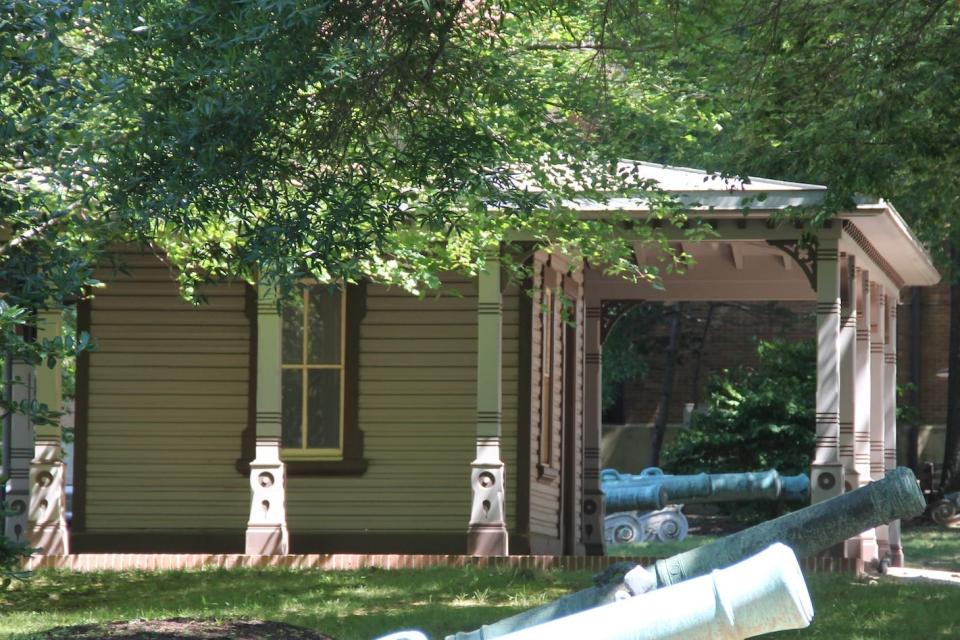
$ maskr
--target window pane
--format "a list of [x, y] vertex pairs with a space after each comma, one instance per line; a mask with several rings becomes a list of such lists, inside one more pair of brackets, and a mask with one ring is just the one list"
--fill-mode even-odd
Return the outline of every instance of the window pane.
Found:
[[309, 330], [307, 350], [309, 364], [340, 364], [341, 344], [341, 293], [338, 286], [316, 285], [310, 288]]
[[303, 363], [303, 308], [304, 300], [302, 295], [296, 295], [288, 302], [284, 304], [282, 315], [282, 363], [287, 364], [298, 364]]
[[285, 448], [302, 448], [302, 430], [303, 370], [282, 370], [282, 405], [281, 446]]
[[312, 448], [329, 448], [336, 449], [340, 447], [340, 369], [315, 369], [308, 372], [308, 420], [307, 447]]

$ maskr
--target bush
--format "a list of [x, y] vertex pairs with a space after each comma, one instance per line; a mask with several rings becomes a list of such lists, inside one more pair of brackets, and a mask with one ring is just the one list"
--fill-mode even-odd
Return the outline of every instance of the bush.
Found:
[[708, 408], [693, 416], [690, 429], [681, 431], [663, 453], [663, 467], [671, 473], [727, 472], [755, 471], [773, 468], [783, 474], [791, 475], [808, 471], [814, 449], [815, 435], [816, 352], [814, 342], [760, 341], [757, 348], [759, 363], [754, 367], [741, 366], [713, 377], [708, 385]]
[[[25, 579], [30, 574], [20, 569], [22, 562], [31, 556], [34, 550], [25, 543], [15, 541], [5, 537], [0, 532], [0, 588], [5, 588], [12, 579]], [[0, 516], [6, 516], [7, 512], [0, 503]]]

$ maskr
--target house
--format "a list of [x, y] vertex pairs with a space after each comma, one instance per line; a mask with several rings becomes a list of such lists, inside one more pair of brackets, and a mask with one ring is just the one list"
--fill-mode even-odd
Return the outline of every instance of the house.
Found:
[[[593, 266], [574, 271], [565, 256], [534, 253], [532, 282], [520, 286], [504, 281], [495, 254], [477, 279], [447, 274], [441, 295], [419, 298], [372, 283], [336, 288], [310, 284], [299, 301], [279, 314], [271, 291], [238, 283], [217, 284], [204, 291], [210, 302], [196, 309], [180, 299], [173, 275], [160, 256], [135, 251], [122, 256], [130, 273], [106, 274], [107, 286], [79, 307], [79, 323], [99, 344], [78, 363], [73, 521], [65, 522], [59, 433], [38, 427], [35, 442], [23, 418], [16, 423], [10, 498], [31, 506], [6, 522], [9, 535], [27, 536], [51, 554], [71, 552], [243, 552], [262, 555], [313, 551], [502, 554], [602, 554], [603, 503], [599, 485], [600, 375], [606, 305], [633, 300], [815, 301], [817, 313], [817, 439], [812, 474], [813, 500], [820, 501], [878, 478], [895, 462], [896, 309], [903, 287], [933, 285], [939, 278], [929, 258], [893, 207], [881, 200], [865, 200], [816, 229], [774, 221], [780, 211], [823, 202], [824, 187], [770, 180], [719, 181], [693, 170], [642, 164], [642, 171], [713, 228], [712, 238], [690, 243], [679, 229], [662, 229], [697, 261], [684, 276], [666, 274], [663, 289], [609, 277]], [[893, 523], [850, 542], [848, 553], [869, 560], [899, 552], [898, 527]], [[644, 218], [649, 208], [645, 200], [621, 198], [605, 203], [571, 202], [586, 217], [616, 208]], [[36, 397], [57, 402], [56, 376], [46, 369], [36, 371]], [[57, 332], [57, 313], [45, 312], [41, 332]], [[650, 260], [643, 245], [636, 244], [637, 261]], [[801, 243], [804, 234], [816, 235], [815, 249]]]

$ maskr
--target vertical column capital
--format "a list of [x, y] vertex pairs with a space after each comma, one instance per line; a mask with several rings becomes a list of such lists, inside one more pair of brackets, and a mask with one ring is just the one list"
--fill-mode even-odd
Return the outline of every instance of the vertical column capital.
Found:
[[502, 403], [502, 301], [499, 251], [487, 251], [485, 263], [478, 276], [477, 321], [477, 383], [476, 457], [471, 466], [472, 505], [467, 537], [468, 555], [508, 555], [508, 535], [505, 519], [506, 507], [505, 492], [506, 472], [501, 457]]

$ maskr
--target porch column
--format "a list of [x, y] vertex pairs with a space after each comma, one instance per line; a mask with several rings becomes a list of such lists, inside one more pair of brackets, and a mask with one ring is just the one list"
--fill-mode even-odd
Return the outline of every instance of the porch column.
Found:
[[841, 494], [844, 486], [843, 470], [839, 456], [840, 366], [839, 348], [840, 306], [840, 277], [838, 260], [837, 239], [830, 237], [820, 237], [816, 256], [817, 290], [817, 377], [815, 454], [811, 472], [812, 502], [816, 503]]
[[[21, 412], [15, 412], [12, 416], [10, 451], [10, 470], [4, 470], [7, 476], [6, 495], [6, 507], [9, 514], [4, 519], [4, 535], [9, 539], [22, 542], [29, 542], [30, 465], [34, 452], [34, 440], [33, 429], [29, 416]], [[34, 368], [26, 362], [14, 360], [12, 364], [12, 402], [17, 403], [24, 403], [34, 400]]]
[[[29, 515], [30, 534], [29, 539], [32, 546], [39, 548], [44, 555], [69, 555], [69, 536], [66, 519], [66, 467], [62, 457], [62, 430], [59, 417], [54, 424], [35, 424], [35, 438], [34, 454], [30, 470], [30, 481], [31, 493]], [[52, 411], [62, 412], [62, 391], [61, 368], [58, 362], [53, 369], [42, 363], [35, 368], [36, 400]], [[38, 340], [52, 339], [62, 334], [62, 309], [52, 309], [41, 312], [38, 319]]]
[[289, 553], [289, 537], [285, 514], [285, 467], [280, 457], [281, 437], [281, 320], [274, 292], [265, 286], [259, 284], [257, 310], [257, 353], [255, 425], [255, 458], [250, 464], [251, 507], [246, 533], [245, 551], [246, 555], [284, 555]]
[[[858, 268], [856, 274], [857, 334], [856, 357], [856, 407], [854, 417], [854, 463], [857, 487], [863, 487], [871, 482], [871, 407], [872, 395], [871, 372], [871, 302], [869, 272]], [[879, 558], [875, 528], [871, 528], [857, 536], [859, 558], [866, 564], [875, 563]]]
[[604, 498], [600, 485], [600, 453], [602, 414], [601, 396], [602, 376], [601, 309], [601, 303], [595, 300], [587, 303], [585, 316], [585, 357], [584, 396], [584, 456], [582, 518], [583, 528], [582, 537], [587, 555], [604, 555]]
[[[871, 368], [871, 403], [870, 407], [871, 419], [870, 427], [871, 447], [871, 479], [880, 480], [884, 475], [885, 397], [884, 347], [886, 311], [883, 286], [874, 282], [871, 286], [871, 350], [870, 354]], [[887, 525], [881, 525], [876, 528], [879, 558], [885, 558], [890, 554], [888, 529]]]
[[[884, 363], [884, 472], [895, 470], [897, 462], [896, 457], [897, 449], [896, 414], [897, 397], [896, 388], [897, 335], [897, 294], [886, 295], [886, 317]], [[896, 520], [888, 524], [888, 534], [892, 566], [903, 567], [904, 558], [900, 536], [900, 521]]]
[[471, 466], [472, 505], [467, 537], [467, 554], [480, 556], [508, 555], [508, 535], [505, 519], [505, 467], [501, 459], [501, 416], [502, 380], [501, 365], [502, 343], [502, 303], [499, 252], [494, 252], [487, 256], [485, 267], [479, 275], [478, 290], [477, 398], [476, 457]]
[[[854, 445], [856, 354], [857, 345], [856, 332], [857, 319], [856, 304], [856, 271], [854, 256], [841, 256], [841, 308], [839, 342], [840, 358], [839, 452], [840, 460], [843, 467], [844, 479], [844, 493], [858, 487], [858, 480], [854, 462]], [[859, 546], [857, 538], [852, 538], [845, 544], [845, 557], [857, 557]]]

